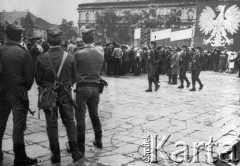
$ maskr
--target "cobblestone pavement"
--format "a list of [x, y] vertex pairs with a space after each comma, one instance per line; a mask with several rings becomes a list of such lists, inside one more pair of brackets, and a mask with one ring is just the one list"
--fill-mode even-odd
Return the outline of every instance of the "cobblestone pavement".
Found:
[[[118, 166], [122, 165], [131, 166], [150, 166], [159, 165], [174, 166], [178, 165], [182, 166], [203, 165], [209, 165], [207, 162], [207, 148], [199, 148], [199, 163], [191, 163], [186, 161], [181, 163], [172, 162], [168, 157], [173, 152], [183, 148], [174, 146], [175, 141], [184, 141], [189, 147], [189, 158], [196, 157], [197, 152], [195, 152], [197, 148], [193, 146], [193, 142], [209, 142], [211, 135], [214, 141], [220, 144], [214, 151], [215, 155], [222, 150], [221, 145], [226, 141], [232, 141], [236, 140], [238, 131], [240, 134], [240, 106], [239, 102], [240, 86], [240, 79], [236, 78], [236, 75], [222, 74], [211, 72], [202, 72], [200, 77], [204, 85], [203, 91], [190, 92], [187, 88], [179, 90], [176, 85], [167, 85], [167, 76], [161, 76], [161, 87], [158, 92], [146, 93], [144, 92], [147, 87], [146, 74], [139, 77], [131, 75], [119, 78], [109, 77], [103, 77], [108, 81], [109, 86], [101, 96], [99, 112], [101, 119], [103, 131], [103, 142], [104, 148], [100, 150], [93, 147], [92, 142], [94, 138], [93, 131], [89, 117], [87, 114], [86, 149], [84, 165], [89, 166], [104, 165]], [[46, 132], [46, 125], [42, 111], [39, 120], [37, 114], [33, 117], [29, 114], [27, 124], [27, 129], [25, 133], [25, 138], [27, 146], [27, 153], [32, 157], [38, 157], [41, 165], [50, 165], [50, 153], [48, 140]], [[153, 135], [158, 135], [159, 143], [163, 136], [171, 135], [167, 142], [163, 148], [166, 153], [162, 153], [165, 159], [158, 155], [158, 164], [146, 163], [142, 162], [143, 148], [143, 137], [148, 134]], [[6, 166], [11, 165], [13, 157], [12, 136], [12, 117], [10, 117], [7, 127], [3, 142], [3, 149], [5, 156], [4, 162]], [[67, 141], [66, 130], [59, 119], [59, 136], [61, 149], [62, 165], [71, 162], [70, 154], [66, 152], [66, 148], [65, 144]], [[37, 88], [35, 84], [29, 94], [31, 103], [32, 110], [38, 111], [36, 106], [37, 100]], [[189, 79], [191, 74], [188, 74]]]

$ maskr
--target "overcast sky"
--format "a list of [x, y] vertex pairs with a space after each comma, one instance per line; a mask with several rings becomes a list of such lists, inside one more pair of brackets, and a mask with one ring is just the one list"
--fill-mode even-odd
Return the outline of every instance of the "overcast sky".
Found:
[[35, 15], [42, 18], [50, 23], [59, 24], [61, 23], [61, 19], [65, 18], [69, 21], [74, 21], [74, 26], [77, 26], [78, 16], [77, 8], [79, 3], [87, 3], [97, 1], [95, 0], [0, 0], [0, 11], [4, 10], [9, 11], [17, 10], [18, 11], [24, 11], [27, 9]]

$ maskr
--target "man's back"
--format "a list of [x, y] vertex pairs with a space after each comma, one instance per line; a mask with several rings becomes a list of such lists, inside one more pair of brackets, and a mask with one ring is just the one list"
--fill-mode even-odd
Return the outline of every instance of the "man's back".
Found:
[[92, 46], [89, 46], [75, 53], [74, 55], [77, 65], [77, 82], [80, 83], [85, 83], [90, 82], [99, 83], [100, 79], [100, 74], [102, 67], [102, 66], [104, 59], [104, 54], [96, 48]]
[[[47, 55], [48, 54], [55, 70], [57, 72], [61, 62], [61, 60], [63, 56], [64, 51], [59, 47], [55, 47], [57, 48], [50, 48], [48, 52], [39, 56], [36, 67], [36, 72], [35, 76], [37, 84], [44, 87], [51, 85], [54, 83], [55, 79], [48, 60]], [[73, 56], [69, 54], [64, 63], [59, 79], [59, 81], [63, 82], [66, 86], [72, 86], [76, 81], [76, 68]]]
[[33, 67], [32, 63], [31, 58], [27, 50], [19, 45], [18, 43], [10, 41], [8, 41], [5, 45], [1, 47], [1, 48], [3, 55], [2, 59], [3, 71], [6, 72], [8, 85], [11, 86], [17, 87], [19, 86], [24, 87], [28, 90], [30, 89], [33, 83], [34, 78]]

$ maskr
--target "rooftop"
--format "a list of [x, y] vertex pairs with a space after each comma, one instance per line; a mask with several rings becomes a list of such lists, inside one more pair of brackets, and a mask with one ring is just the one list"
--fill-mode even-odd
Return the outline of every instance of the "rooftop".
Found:
[[1, 12], [0, 13], [0, 23], [3, 24], [6, 22], [4, 21], [14, 22], [16, 21], [21, 22], [26, 16], [28, 12], [29, 12], [32, 19], [34, 23], [34, 27], [40, 29], [46, 29], [54, 27], [56, 27], [59, 25], [52, 24], [39, 17], [35, 16], [35, 15], [28, 11], [17, 11], [9, 12], [3, 11]]

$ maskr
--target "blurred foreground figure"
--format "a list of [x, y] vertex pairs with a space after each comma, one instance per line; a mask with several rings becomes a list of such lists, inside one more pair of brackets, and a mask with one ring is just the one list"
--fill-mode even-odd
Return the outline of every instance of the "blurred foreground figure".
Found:
[[[14, 162], [14, 166], [22, 166], [31, 165], [37, 163], [37, 159], [31, 159], [26, 155], [24, 139], [24, 132], [26, 128], [26, 123], [29, 106], [28, 92], [32, 86], [34, 78], [33, 67], [31, 57], [25, 47], [24, 47], [19, 44], [21, 39], [22, 32], [22, 28], [12, 24], [8, 24], [6, 28], [6, 33], [7, 41], [4, 45], [0, 47], [0, 64], [2, 64], [0, 69], [2, 81], [6, 81], [0, 90], [0, 110], [1, 114], [0, 119], [0, 151], [2, 148], [2, 141], [8, 118], [12, 109], [13, 121], [13, 150], [15, 155]], [[2, 150], [0, 153], [0, 164], [3, 160], [3, 155]]]

